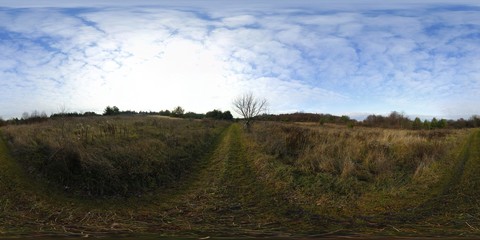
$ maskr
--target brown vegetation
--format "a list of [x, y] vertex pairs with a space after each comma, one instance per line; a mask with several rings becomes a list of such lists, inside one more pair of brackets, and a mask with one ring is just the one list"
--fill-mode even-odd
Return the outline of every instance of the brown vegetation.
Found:
[[228, 123], [208, 121], [179, 121], [146, 117], [92, 117], [88, 118], [72, 118], [67, 120], [63, 118], [51, 119], [42, 123], [18, 126], [6, 126], [3, 131], [16, 157], [30, 174], [47, 181], [67, 191], [85, 195], [131, 195], [154, 189], [160, 186], [169, 186], [190, 170], [193, 165], [211, 146], [215, 138]]
[[[468, 131], [452, 130], [418, 131], [408, 130], [398, 130], [357, 127], [353, 129], [347, 127], [289, 124], [269, 122], [264, 122], [256, 125], [249, 137], [253, 140], [251, 146], [257, 153], [255, 162], [260, 176], [272, 186], [278, 190], [287, 192], [292, 201], [303, 202], [307, 205], [317, 205], [322, 212], [335, 211], [349, 211], [350, 216], [355, 209], [367, 207], [373, 209], [368, 201], [378, 201], [384, 197], [394, 201], [400, 192], [411, 189], [410, 196], [414, 195], [412, 191], [422, 191], [436, 184], [444, 173], [438, 166], [442, 164], [450, 153], [460, 144]], [[367, 200], [365, 196], [376, 196]], [[392, 208], [391, 202], [385, 204]], [[361, 198], [366, 201], [360, 203]]]
[[[195, 237], [216, 236], [291, 236], [300, 238], [307, 236], [384, 236], [479, 236], [476, 226], [480, 226], [479, 206], [475, 202], [479, 194], [476, 188], [480, 182], [478, 178], [480, 132], [476, 130], [399, 130], [356, 127], [350, 128], [342, 124], [256, 122], [248, 133], [235, 123], [223, 130], [229, 123], [194, 120], [185, 120], [135, 116], [131, 117], [101, 117], [57, 119], [38, 124], [2, 127], [2, 135], [7, 141], [0, 140], [0, 210], [0, 236], [74, 236], [108, 237], [112, 234], [124, 233], [141, 235], [145, 233]], [[62, 193], [64, 187], [67, 191], [95, 195], [126, 195], [132, 197], [112, 198], [85, 198]], [[26, 170], [37, 179], [48, 179], [50, 186], [40, 181], [33, 182]], [[51, 185], [62, 186], [62, 191], [54, 191]], [[141, 196], [136, 193], [157, 189]], [[16, 160], [9, 154], [15, 152]]]

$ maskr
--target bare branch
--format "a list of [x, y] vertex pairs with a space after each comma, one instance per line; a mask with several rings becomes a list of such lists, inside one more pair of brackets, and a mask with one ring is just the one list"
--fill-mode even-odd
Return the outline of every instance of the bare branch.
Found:
[[248, 128], [248, 126], [254, 117], [255, 117], [262, 114], [262, 113], [266, 112], [267, 108], [267, 100], [265, 99], [259, 99], [254, 97], [253, 93], [250, 92], [235, 98], [233, 102], [234, 110], [236, 112], [240, 115], [247, 121], [246, 124]]

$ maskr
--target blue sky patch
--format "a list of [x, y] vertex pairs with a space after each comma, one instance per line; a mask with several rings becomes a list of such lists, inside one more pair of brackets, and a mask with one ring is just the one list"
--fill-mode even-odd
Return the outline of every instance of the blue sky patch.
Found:
[[268, 98], [272, 114], [304, 110], [341, 115], [360, 116], [371, 114], [387, 114], [391, 111], [402, 111], [411, 116], [431, 116], [451, 118], [465, 117], [480, 113], [480, 106], [472, 104], [472, 100], [478, 101], [480, 89], [480, 70], [477, 63], [480, 55], [480, 5], [473, 3], [443, 0], [437, 4], [393, 1], [369, 6], [346, 0], [339, 3], [332, 1], [317, 2], [297, 1], [244, 3], [233, 1], [229, 6], [219, 1], [214, 3], [186, 1], [160, 4], [145, 0], [137, 1], [124, 1], [116, 6], [104, 1], [76, 1], [48, 4], [29, 1], [0, 4], [0, 93], [0, 114], [3, 118], [18, 117], [25, 111], [37, 110], [53, 113], [59, 109], [58, 103], [73, 111], [101, 111], [106, 105], [115, 105], [122, 109], [142, 111], [170, 109], [181, 104], [187, 111], [204, 112], [214, 109], [231, 110], [231, 100], [246, 91]]

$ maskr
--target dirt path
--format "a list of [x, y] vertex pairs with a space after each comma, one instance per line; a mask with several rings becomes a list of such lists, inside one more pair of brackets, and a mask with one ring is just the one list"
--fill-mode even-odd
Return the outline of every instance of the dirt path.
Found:
[[[149, 229], [158, 232], [167, 229], [176, 230], [181, 229], [186, 232], [208, 234], [219, 236], [245, 235], [252, 236], [288, 236], [288, 226], [295, 227], [295, 221], [303, 222], [300, 216], [294, 216], [302, 211], [288, 203], [281, 195], [266, 187], [258, 178], [252, 168], [251, 163], [244, 146], [244, 138], [239, 124], [233, 124], [225, 133], [205, 167], [188, 189], [170, 200], [156, 205], [157, 214], [163, 217], [161, 224], [150, 225]], [[145, 211], [152, 211], [151, 206], [146, 206]]]

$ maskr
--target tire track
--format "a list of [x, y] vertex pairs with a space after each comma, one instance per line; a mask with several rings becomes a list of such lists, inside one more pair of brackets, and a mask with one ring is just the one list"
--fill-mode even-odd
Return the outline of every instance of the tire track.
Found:
[[259, 178], [254, 170], [253, 162], [246, 150], [241, 127], [237, 124], [233, 124], [226, 132], [209, 160], [208, 165], [188, 190], [180, 195], [174, 200], [166, 202], [158, 208], [166, 222], [174, 222], [176, 226], [159, 225], [160, 229], [170, 228], [174, 229], [178, 228], [195, 233], [207, 234], [215, 236], [273, 236], [271, 237], [297, 235], [313, 229], [321, 233], [322, 225], [316, 225], [311, 222], [312, 214], [292, 204], [281, 194], [266, 186]]
[[[480, 184], [480, 179], [473, 179], [470, 172], [480, 172], [480, 160], [478, 155], [480, 144], [480, 131], [476, 130], [468, 138], [459, 153], [457, 163], [452, 170], [451, 174], [447, 177], [435, 196], [426, 201], [412, 210], [408, 210], [394, 218], [396, 223], [407, 222], [411, 224], [416, 224], [417, 228], [425, 228], [431, 230], [437, 228], [450, 227], [455, 226], [454, 228], [458, 230], [461, 228], [468, 228], [464, 220], [458, 221], [457, 217], [465, 214], [469, 215], [469, 212], [464, 212], [466, 209], [471, 208], [472, 203], [464, 200], [468, 196], [476, 198], [478, 196], [472, 196], [472, 190], [479, 191], [475, 189], [465, 189], [465, 185], [474, 184]], [[473, 166], [475, 169], [470, 169], [466, 166]]]

